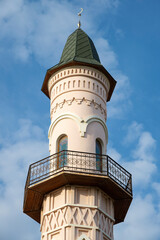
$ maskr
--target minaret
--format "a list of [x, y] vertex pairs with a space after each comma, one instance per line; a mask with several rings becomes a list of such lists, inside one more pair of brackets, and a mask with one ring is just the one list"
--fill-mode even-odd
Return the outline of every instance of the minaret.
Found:
[[106, 101], [110, 101], [116, 82], [100, 62], [99, 57], [93, 42], [80, 27], [68, 37], [59, 63], [47, 71], [42, 87], [42, 91], [50, 100], [50, 112], [51, 122], [48, 135], [50, 156], [30, 165], [25, 188], [24, 203], [24, 212], [39, 223], [41, 226], [41, 240], [113, 240], [113, 225], [124, 221], [128, 209], [132, 200], [132, 189], [131, 174], [106, 154], [107, 150], [108, 134], [106, 123], [107, 116]]

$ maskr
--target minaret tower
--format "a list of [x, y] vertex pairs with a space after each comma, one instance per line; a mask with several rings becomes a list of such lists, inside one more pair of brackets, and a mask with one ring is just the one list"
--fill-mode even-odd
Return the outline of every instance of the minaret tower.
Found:
[[106, 101], [110, 101], [116, 82], [114, 79], [102, 65], [95, 47], [92, 41], [80, 27], [72, 33], [68, 38], [59, 63], [47, 71], [42, 87], [42, 91], [50, 100], [50, 112], [51, 122], [48, 135], [50, 156], [30, 165], [25, 188], [24, 203], [24, 212], [39, 223], [41, 226], [41, 240], [113, 240], [113, 225], [124, 221], [128, 209], [132, 200], [132, 189], [131, 174], [106, 154], [107, 150], [108, 134], [106, 123], [107, 116]]

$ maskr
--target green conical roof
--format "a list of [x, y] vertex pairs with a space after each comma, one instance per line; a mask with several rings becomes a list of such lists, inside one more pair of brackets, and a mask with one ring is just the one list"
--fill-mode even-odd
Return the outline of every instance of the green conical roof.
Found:
[[57, 72], [58, 71], [63, 68], [71, 66], [87, 66], [92, 67], [102, 72], [108, 79], [110, 83], [110, 86], [107, 101], [109, 101], [113, 92], [116, 82], [115, 80], [103, 66], [100, 61], [98, 54], [93, 42], [85, 32], [79, 28], [73, 32], [68, 38], [62, 53], [62, 55], [59, 63], [56, 65], [47, 70], [45, 78], [41, 89], [49, 98], [48, 86], [48, 82], [53, 73]]
[[100, 60], [96, 49], [93, 42], [85, 32], [79, 28], [73, 32], [68, 38], [63, 51], [59, 64], [64, 64], [74, 60], [75, 61], [87, 63], [91, 64], [95, 64], [100, 65]]

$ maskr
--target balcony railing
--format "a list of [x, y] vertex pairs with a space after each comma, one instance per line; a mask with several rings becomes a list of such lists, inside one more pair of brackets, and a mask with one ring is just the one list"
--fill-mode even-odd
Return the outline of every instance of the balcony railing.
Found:
[[65, 150], [60, 152], [59, 152], [41, 160], [30, 165], [27, 178], [26, 184], [26, 188], [36, 183], [38, 183], [62, 171], [76, 172], [95, 175], [107, 176], [116, 182], [120, 186], [132, 195], [132, 178], [131, 174], [111, 158], [107, 155], [101, 155], [90, 153]]

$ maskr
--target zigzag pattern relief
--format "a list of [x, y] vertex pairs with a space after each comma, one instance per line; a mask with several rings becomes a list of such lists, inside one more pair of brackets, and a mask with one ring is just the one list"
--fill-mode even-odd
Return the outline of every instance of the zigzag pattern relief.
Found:
[[[99, 109], [100, 110], [102, 115], [104, 115], [106, 121], [107, 115], [107, 114], [106, 110], [101, 106], [102, 105], [97, 103], [93, 100], [89, 100], [85, 98], [79, 99], [73, 98], [70, 100], [65, 100], [64, 98], [64, 101], [60, 103], [58, 103], [52, 108], [51, 109], [51, 120], [54, 113], [56, 113], [57, 110], [63, 108], [63, 107], [66, 103], [68, 106], [72, 105], [73, 102], [75, 102], [79, 105], [83, 103], [84, 103], [88, 106], [92, 106], [96, 109]], [[54, 101], [50, 104], [52, 105]]]
[[111, 219], [106, 215], [102, 212], [96, 208], [92, 208], [79, 206], [72, 206], [68, 205], [61, 208], [52, 211], [48, 213], [43, 215], [41, 227], [42, 234], [44, 232], [48, 232], [53, 231], [65, 225], [71, 224], [84, 226], [95, 227], [99, 228], [101, 230], [106, 234], [112, 239], [113, 227], [113, 220]]

